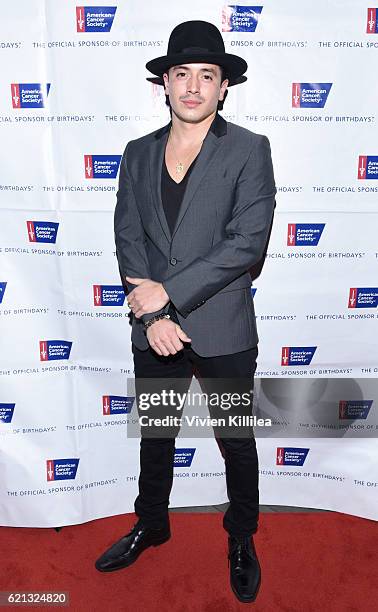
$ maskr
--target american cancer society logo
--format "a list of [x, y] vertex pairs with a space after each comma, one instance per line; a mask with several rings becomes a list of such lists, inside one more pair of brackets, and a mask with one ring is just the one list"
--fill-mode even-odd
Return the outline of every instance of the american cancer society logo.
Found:
[[79, 462], [79, 458], [69, 458], [65, 459], [51, 459], [46, 461], [47, 481], [75, 479], [78, 467]]
[[282, 447], [278, 447], [276, 454], [276, 465], [296, 465], [303, 466], [308, 454], [309, 450], [308, 448]]
[[102, 397], [102, 405], [103, 415], [124, 414], [130, 414], [135, 398], [131, 396], [121, 396], [107, 395]]
[[6, 423], [10, 423], [12, 421], [15, 405], [15, 403], [0, 403], [0, 422]]
[[27, 229], [28, 237], [30, 242], [54, 243], [56, 242], [57, 234], [59, 223], [55, 222], [35, 221], [27, 221]]
[[281, 366], [301, 366], [310, 364], [317, 348], [315, 345], [311, 347], [282, 347], [281, 358]]
[[69, 359], [72, 345], [72, 341], [58, 340], [41, 340], [39, 344], [40, 346], [40, 361], [55, 360], [62, 360]]
[[229, 5], [222, 8], [222, 32], [255, 32], [263, 7], [261, 6], [249, 6]]
[[84, 155], [85, 177], [88, 179], [116, 179], [120, 162], [122, 155]]
[[326, 102], [332, 85], [332, 83], [292, 83], [292, 108], [324, 108]]
[[175, 450], [174, 461], [174, 467], [190, 467], [195, 453], [196, 448], [183, 448]]
[[358, 163], [358, 179], [363, 179], [374, 180], [378, 179], [378, 156], [372, 156], [360, 155]]
[[377, 8], [368, 8], [367, 11], [367, 18], [366, 33], [371, 34], [377, 34], [378, 32], [377, 14], [378, 10]]
[[339, 400], [339, 419], [366, 419], [369, 413], [373, 403], [373, 400]]
[[0, 282], [0, 303], [1, 305], [4, 296], [7, 283], [8, 282]]
[[93, 285], [93, 298], [95, 306], [123, 306], [125, 299], [125, 294], [122, 284], [121, 286], [115, 285]]
[[349, 293], [348, 304], [348, 308], [377, 308], [378, 304], [378, 288], [350, 288]]
[[49, 83], [44, 85], [39, 83], [11, 83], [11, 89], [12, 105], [14, 109], [35, 108], [44, 108], [49, 93], [51, 84]]
[[77, 32], [81, 33], [88, 32], [86, 33], [95, 32], [110, 32], [113, 22], [117, 7], [113, 6], [78, 6], [76, 9], [76, 24]]
[[311, 224], [305, 223], [299, 223], [295, 224], [288, 224], [287, 237], [287, 246], [317, 246], [322, 235], [326, 223], [315, 223]]

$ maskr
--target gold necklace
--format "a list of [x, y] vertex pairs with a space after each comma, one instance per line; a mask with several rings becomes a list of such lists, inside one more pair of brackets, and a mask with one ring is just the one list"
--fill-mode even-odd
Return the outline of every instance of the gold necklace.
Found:
[[[176, 157], [177, 161], [175, 168], [176, 170], [176, 174], [181, 175], [184, 171], [185, 167], [183, 163], [179, 159], [173, 142], [172, 135], [172, 128], [171, 126], [169, 135], [172, 145], [173, 151]], [[189, 159], [191, 152], [195, 150], [198, 146], [198, 144], [192, 149], [191, 150], [187, 159]], [[203, 142], [203, 139], [200, 144], [201, 146]]]

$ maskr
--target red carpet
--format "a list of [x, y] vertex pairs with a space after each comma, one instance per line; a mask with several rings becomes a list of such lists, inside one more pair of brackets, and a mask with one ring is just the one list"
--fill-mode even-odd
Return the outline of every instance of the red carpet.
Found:
[[93, 521], [83, 525], [65, 527], [58, 533], [51, 529], [0, 528], [2, 547], [0, 590], [44, 591], [69, 591], [70, 609], [79, 612], [105, 611], [150, 612], [224, 612], [251, 609], [261, 612], [365, 612], [374, 608], [378, 600], [377, 570], [378, 566], [378, 528], [375, 522], [336, 513], [287, 513], [261, 514], [259, 530], [254, 539], [262, 568], [262, 583], [255, 604], [238, 603], [229, 587], [226, 532], [222, 529], [222, 514], [183, 514], [171, 513], [172, 539], [161, 546], [146, 550], [133, 566], [113, 573], [101, 574], [94, 569], [94, 561], [108, 546], [127, 532], [134, 522], [135, 515], [126, 515]]

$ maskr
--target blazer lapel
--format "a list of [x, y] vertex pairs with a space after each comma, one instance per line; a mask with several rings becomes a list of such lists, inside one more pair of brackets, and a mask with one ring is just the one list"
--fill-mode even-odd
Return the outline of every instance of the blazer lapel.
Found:
[[171, 236], [169, 228], [162, 203], [161, 188], [161, 180], [162, 168], [165, 150], [171, 124], [171, 122], [159, 130], [150, 146], [149, 157], [150, 185], [153, 201], [160, 224], [168, 242], [171, 242]]
[[210, 165], [214, 157], [220, 143], [220, 142], [210, 129], [205, 138], [201, 149], [193, 169], [189, 177], [182, 202], [178, 214], [172, 236], [172, 240], [182, 220], [194, 197], [195, 193], [206, 174], [210, 168]]

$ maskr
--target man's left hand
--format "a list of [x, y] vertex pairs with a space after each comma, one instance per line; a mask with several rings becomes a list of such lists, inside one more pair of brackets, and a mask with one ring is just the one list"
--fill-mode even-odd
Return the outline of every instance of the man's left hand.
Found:
[[125, 276], [127, 281], [137, 286], [128, 294], [127, 299], [129, 305], [136, 318], [140, 318], [144, 314], [155, 312], [164, 307], [170, 300], [170, 299], [162, 284], [147, 278], [138, 278]]

